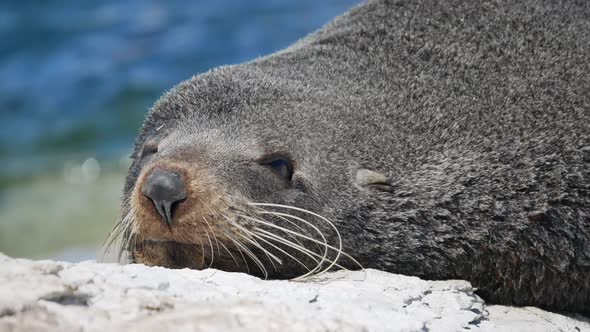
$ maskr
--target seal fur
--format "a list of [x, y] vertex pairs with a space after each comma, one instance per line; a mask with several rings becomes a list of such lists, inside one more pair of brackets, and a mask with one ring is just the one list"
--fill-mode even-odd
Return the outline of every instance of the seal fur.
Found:
[[[250, 249], [263, 266], [275, 261], [275, 269], [266, 271], [268, 277], [293, 277], [306, 272], [288, 258], [279, 263], [267, 254], [285, 257], [281, 252], [265, 245], [270, 252], [256, 252], [255, 245], [233, 246], [241, 231], [254, 226], [238, 212], [252, 207], [251, 202], [280, 204], [305, 209], [331, 220], [341, 237], [342, 250], [355, 258], [362, 266], [431, 279], [469, 279], [487, 301], [589, 313], [590, 307], [590, 6], [587, 1], [524, 0], [519, 2], [446, 0], [382, 1], [364, 3], [283, 51], [244, 64], [221, 67], [187, 80], [166, 93], [149, 112], [136, 142], [135, 159], [127, 178], [121, 230], [125, 228], [125, 246], [134, 261], [155, 265], [199, 268], [208, 265], [228, 270], [254, 272], [255, 260], [238, 256]], [[165, 228], [138, 189], [147, 173], [156, 168], [180, 168], [190, 186], [189, 199], [179, 205], [183, 211], [177, 225]], [[276, 153], [293, 162], [293, 178], [286, 182], [259, 165], [258, 159]], [[316, 225], [334, 247], [338, 233], [314, 217]], [[157, 150], [145, 153], [149, 142], [156, 142]], [[292, 254], [296, 250], [276, 244]], [[355, 268], [350, 261], [340, 266]]]

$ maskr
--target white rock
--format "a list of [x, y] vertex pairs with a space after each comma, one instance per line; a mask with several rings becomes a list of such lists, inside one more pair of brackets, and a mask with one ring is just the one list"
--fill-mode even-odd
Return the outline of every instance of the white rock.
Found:
[[14, 259], [0, 254], [0, 331], [138, 331], [143, 332], [168, 330], [181, 331], [470, 331], [590, 331], [589, 320], [581, 316], [569, 317], [533, 308], [518, 308], [495, 305], [488, 306], [474, 294], [471, 285], [464, 280], [430, 281], [373, 270], [350, 272], [342, 271], [326, 274], [319, 280], [305, 282], [265, 281], [248, 275], [208, 269], [202, 271], [169, 269], [139, 265], [100, 264], [92, 262], [73, 264], [57, 262]]

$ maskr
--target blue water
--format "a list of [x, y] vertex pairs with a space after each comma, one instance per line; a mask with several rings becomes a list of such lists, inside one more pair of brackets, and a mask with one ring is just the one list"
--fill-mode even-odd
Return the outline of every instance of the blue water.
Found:
[[137, 0], [115, 1], [5, 1], [0, 4], [0, 178], [21, 177], [62, 168], [64, 160], [92, 156], [100, 159], [117, 158], [128, 152], [145, 113], [158, 96], [178, 82], [218, 65], [238, 63], [279, 50], [320, 27], [331, 19], [356, 4], [358, 0], [321, 1], [313, 0], [272, 1], [260, 0], [238, 1], [151, 1]]

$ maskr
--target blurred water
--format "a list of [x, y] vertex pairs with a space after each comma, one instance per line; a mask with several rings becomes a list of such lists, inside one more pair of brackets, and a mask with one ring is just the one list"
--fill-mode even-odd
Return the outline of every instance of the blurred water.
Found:
[[295, 0], [291, 1], [145, 1], [7, 1], [0, 5], [0, 151], [0, 171], [4, 174], [23, 174], [40, 171], [58, 162], [54, 156], [90, 150], [104, 158], [127, 150], [145, 111], [162, 92], [180, 81], [217, 65], [242, 62], [280, 49], [315, 29], [354, 4], [352, 0], [330, 1]]
[[[127, 154], [145, 113], [158, 96], [178, 82], [218, 65], [243, 62], [278, 50], [320, 27], [334, 17], [356, 4], [357, 0], [320, 1], [304, 0], [280, 1], [260, 0], [238, 1], [148, 1], [144, 0], [108, 1], [36, 1], [23, 0], [0, 2], [0, 251], [15, 255], [35, 257], [55, 257], [60, 252], [68, 252], [67, 257], [78, 257], [70, 252], [70, 246], [95, 247], [117, 215], [117, 203], [126, 161], [121, 158]], [[87, 158], [94, 158], [102, 171], [91, 180], [76, 177]], [[89, 223], [93, 234], [79, 234]], [[93, 198], [94, 202], [77, 199], [73, 207], [72, 197]], [[22, 237], [31, 240], [35, 236], [40, 238], [35, 242], [17, 241]]]

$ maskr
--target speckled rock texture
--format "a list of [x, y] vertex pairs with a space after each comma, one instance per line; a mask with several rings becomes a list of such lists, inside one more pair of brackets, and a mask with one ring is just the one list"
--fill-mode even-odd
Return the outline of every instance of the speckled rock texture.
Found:
[[486, 304], [476, 295], [468, 282], [459, 280], [431, 281], [373, 270], [351, 272], [345, 271], [329, 273], [308, 282], [266, 281], [242, 273], [231, 273], [210, 269], [200, 271], [184, 269], [176, 270], [138, 265], [101, 264], [93, 262], [71, 263], [14, 259], [0, 254], [0, 331], [191, 331], [541, 331], [590, 331], [590, 320], [580, 315], [565, 316], [530, 307], [518, 308]]

